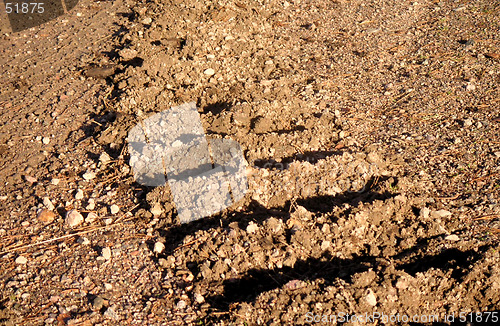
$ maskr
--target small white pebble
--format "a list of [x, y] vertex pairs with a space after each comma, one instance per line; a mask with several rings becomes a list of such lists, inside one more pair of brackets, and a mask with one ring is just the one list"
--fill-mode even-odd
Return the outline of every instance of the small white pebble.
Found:
[[194, 298], [196, 302], [200, 304], [204, 302], [205, 301], [204, 297], [200, 294], [199, 293], [195, 293]]
[[174, 148], [180, 147], [184, 144], [179, 140], [177, 140], [173, 142], [171, 146]]
[[161, 204], [157, 202], [150, 210], [150, 211], [153, 215], [154, 216], [160, 216], [163, 212], [163, 210]]
[[44, 197], [43, 199], [43, 203], [46, 208], [50, 210], [54, 210], [54, 208], [55, 208], [53, 204], [49, 198], [50, 197]]
[[83, 216], [76, 210], [71, 210], [66, 213], [66, 215], [65, 222], [68, 226], [73, 227], [80, 225], [84, 220]]
[[159, 254], [160, 253], [164, 251], [165, 247], [165, 245], [164, 244], [160, 242], [156, 242], [154, 246], [154, 252]]
[[430, 215], [431, 215], [432, 218], [444, 218], [448, 217], [452, 215], [452, 213], [446, 210], [442, 209], [437, 211], [432, 211]]
[[34, 177], [29, 176], [25, 176], [25, 180], [31, 183], [36, 183], [37, 181], [38, 180]]
[[178, 301], [176, 305], [177, 309], [185, 309], [187, 305], [185, 301], [183, 300], [179, 300], [181, 301]]
[[78, 189], [75, 194], [75, 198], [76, 200], [80, 200], [84, 198], [84, 193], [82, 189]]
[[252, 220], [248, 225], [246, 229], [247, 232], [250, 233], [255, 233], [258, 229], [259, 228], [257, 224], [255, 224]]
[[109, 162], [110, 160], [111, 162], [111, 157], [105, 152], [104, 152], [100, 155], [99, 160], [99, 161], [103, 163], [104, 164]]
[[111, 251], [110, 247], [106, 247], [102, 249], [102, 253], [101, 253], [103, 258], [107, 260], [109, 260], [111, 257]]
[[95, 200], [92, 198], [91, 197], [88, 201], [88, 205], [86, 206], [86, 210], [89, 210], [90, 211], [95, 209]]
[[210, 68], [209, 68], [205, 70], [204, 73], [205, 75], [210, 76], [214, 75], [215, 73], [214, 69]]
[[95, 213], [93, 212], [89, 212], [91, 213], [88, 213], [87, 218], [86, 216], [85, 222], [90, 224], [94, 222], [98, 217], [99, 216]]
[[83, 174], [83, 178], [88, 181], [94, 179], [96, 176], [97, 175], [93, 172], [85, 172], [87, 173]]
[[23, 256], [20, 256], [16, 258], [15, 263], [17, 264], [21, 264], [23, 265], [27, 263], [27, 258]]
[[369, 289], [367, 295], [365, 297], [366, 302], [371, 306], [376, 306], [377, 304], [377, 299], [374, 293], [371, 289]]
[[119, 206], [115, 204], [114, 204], [110, 206], [110, 210], [111, 214], [117, 214], [120, 210]]
[[43, 137], [42, 142], [42, 143], [46, 145], [50, 143], [50, 138], [48, 137]]

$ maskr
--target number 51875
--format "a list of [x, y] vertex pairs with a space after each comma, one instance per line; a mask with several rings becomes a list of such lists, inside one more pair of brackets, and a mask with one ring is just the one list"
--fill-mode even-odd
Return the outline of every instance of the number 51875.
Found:
[[498, 311], [493, 311], [495, 312], [485, 312], [469, 313], [461, 312], [459, 313], [460, 321], [460, 322], [464, 322], [468, 321], [472, 323], [480, 323], [485, 322], [485, 323], [489, 322], [496, 323], [499, 321]]
[[13, 13], [20, 14], [36, 13], [41, 14], [44, 12], [44, 6], [43, 8], [44, 3], [5, 3], [6, 13], [9, 14]]

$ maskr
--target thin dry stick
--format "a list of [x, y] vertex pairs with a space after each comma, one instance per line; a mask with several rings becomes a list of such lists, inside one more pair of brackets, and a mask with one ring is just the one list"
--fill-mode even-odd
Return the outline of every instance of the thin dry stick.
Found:
[[500, 214], [491, 214], [489, 215], [485, 215], [474, 219], [475, 221], [480, 220], [487, 220], [496, 218], [500, 217]]
[[497, 175], [499, 173], [492, 173], [490, 174], [482, 177], [478, 177], [471, 180], [473, 182], [481, 181], [483, 180]]
[[121, 177], [121, 175], [117, 175], [113, 177], [111, 177], [101, 182], [104, 184], [110, 183], [109, 182], [114, 180], [120, 177]]
[[226, 311], [219, 312], [215, 311], [216, 312], [212, 312], [209, 314], [217, 316], [228, 314], [230, 314], [230, 312], [226, 312]]
[[[181, 246], [176, 248], [174, 251], [176, 251], [180, 249], [191, 245], [195, 243], [200, 241], [201, 239], [202, 238], [198, 238], [193, 240], [192, 240], [185, 244]], [[208, 256], [208, 253], [207, 254]]]
[[141, 205], [139, 204], [136, 205], [130, 209], [124, 214], [116, 220], [114, 224], [115, 224], [121, 221], [126, 215], [139, 206]]
[[459, 194], [454, 195], [456, 196], [446, 197], [435, 197], [436, 199], [445, 200], [452, 200], [456, 199], [461, 195]]
[[108, 34], [110, 35], [107, 35], [93, 42], [90, 43], [95, 44], [96, 44], [100, 42], [109, 38], [113, 37], [113, 34]]
[[393, 106], [394, 106], [406, 98], [413, 93], [413, 90], [411, 90], [407, 92], [399, 97], [393, 104]]
[[92, 229], [74, 233], [42, 241], [31, 244], [21, 246], [8, 249], [4, 251], [0, 252], [0, 255], [7, 253], [13, 252], [15, 251], [29, 248], [48, 243], [64, 239], [69, 238], [76, 236], [81, 235], [95, 231], [118, 225], [123, 223], [115, 223], [110, 225], [99, 227], [97, 227]]

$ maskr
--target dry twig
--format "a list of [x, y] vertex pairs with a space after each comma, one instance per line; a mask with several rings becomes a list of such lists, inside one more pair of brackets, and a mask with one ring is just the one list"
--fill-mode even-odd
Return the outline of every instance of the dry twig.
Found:
[[474, 218], [475, 221], [480, 220], [488, 220], [500, 217], [500, 214], [489, 214], [491, 215], [486, 215], [476, 218]]

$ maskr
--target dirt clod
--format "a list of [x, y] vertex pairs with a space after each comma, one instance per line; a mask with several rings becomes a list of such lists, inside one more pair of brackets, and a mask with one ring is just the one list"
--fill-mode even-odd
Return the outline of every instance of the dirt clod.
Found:
[[44, 223], [49, 223], [53, 222], [56, 217], [56, 215], [52, 210], [48, 209], [42, 209], [38, 214], [38, 220]]

